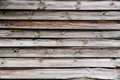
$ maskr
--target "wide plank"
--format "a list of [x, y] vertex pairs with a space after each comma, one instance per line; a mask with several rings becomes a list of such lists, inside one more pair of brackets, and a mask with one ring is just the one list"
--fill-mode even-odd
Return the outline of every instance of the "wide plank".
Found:
[[101, 39], [0, 39], [0, 47], [120, 47], [120, 41], [118, 40]]
[[0, 30], [0, 38], [119, 38], [120, 36], [120, 31], [87, 31], [73, 30]]
[[82, 58], [84, 59], [78, 58], [0, 58], [0, 64], [1, 62], [0, 67], [4, 68], [2, 67], [6, 68], [5, 67], [7, 68], [12, 67], [38, 67], [45, 68], [52, 67], [50, 68], [55, 67], [59, 67], [57, 68], [62, 67], [68, 68], [69, 66], [70, 68], [73, 67], [79, 68], [82, 67], [104, 67], [113, 68], [120, 67], [120, 59], [116, 59], [104, 58], [106, 59], [102, 58], [104, 59], [100, 58], [101, 59], [97, 58], [99, 59], [91, 58], [93, 59], [89, 58]]
[[1, 5], [0, 4], [0, 9], [5, 9], [9, 10], [7, 9], [11, 10], [14, 9], [19, 10], [23, 9], [21, 10], [120, 10], [120, 2], [118, 1], [89, 1], [73, 0], [69, 0], [71, 1], [63, 0], [65, 1], [61, 0], [57, 1], [52, 0], [32, 1], [25, 1], [27, 0], [23, 1], [15, 0], [16, 1], [11, 0], [7, 1], [2, 0], [4, 1], [0, 1]]
[[120, 48], [0, 48], [0, 57], [5, 57], [3, 58], [10, 57], [14, 57], [18, 58], [27, 57], [36, 57], [47, 58], [51, 57], [49, 58], [55, 58], [57, 57], [62, 58], [66, 57], [64, 58], [102, 58], [100, 57], [105, 58], [119, 58], [120, 56]]
[[[25, 70], [21, 69], [16, 70], [12, 69], [4, 70], [0, 70], [0, 75], [1, 79], [65, 79], [70, 80], [68, 79], [72, 80], [77, 79], [79, 80], [81, 78], [92, 78], [109, 80], [116, 80], [120, 78], [119, 76], [120, 72], [119, 74], [120, 70], [118, 69], [113, 69], [97, 68], [85, 68], [81, 69], [83, 68], [78, 69], [74, 68], [75, 69], [23, 69]], [[81, 79], [84, 80], [86, 79]]]
[[0, 20], [120, 20], [120, 12], [118, 11], [0, 11], [1, 15], [0, 13]]

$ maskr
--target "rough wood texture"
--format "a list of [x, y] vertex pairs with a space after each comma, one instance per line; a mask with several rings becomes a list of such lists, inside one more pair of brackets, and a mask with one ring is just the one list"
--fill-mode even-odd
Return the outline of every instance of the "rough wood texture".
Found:
[[28, 39], [0, 39], [0, 47], [120, 47], [120, 42], [119, 40], [115, 40], [101, 39], [34, 39], [36, 40]]
[[87, 31], [73, 30], [0, 30], [0, 37], [3, 38], [119, 38], [120, 36], [120, 31]]
[[90, 23], [90, 21], [82, 22], [84, 21], [33, 21], [35, 22], [31, 21], [18, 21], [20, 22], [16, 21], [5, 21], [7, 22], [3, 21], [0, 21], [0, 29], [28, 29], [26, 30], [33, 29], [44, 29], [48, 30], [51, 29], [56, 30], [54, 29], [65, 30], [71, 30], [69, 29], [76, 30], [74, 29], [81, 30], [120, 30], [120, 23], [114, 22], [109, 22], [111, 21], [107, 22], [103, 22], [103, 23], [98, 22]]
[[100, 57], [107, 58], [105, 57], [110, 58], [114, 58], [112, 57], [116, 58], [114, 57], [119, 58], [120, 56], [120, 49], [118, 48], [91, 48], [93, 49], [87, 48], [0, 48], [0, 57], [21, 57], [19, 58], [26, 57], [39, 57], [43, 58], [42, 57], [48, 58], [52, 57], [51, 58], [59, 57], [61, 58], [66, 57], [67, 59], [67, 57], [71, 58], [75, 57], [76, 58], [81, 58], [79, 57], [83, 58], [85, 57], [88, 58], [96, 58], [94, 57], [98, 58], [102, 58]]
[[97, 80], [101, 79], [110, 80], [120, 80], [120, 22], [120, 1], [116, 0], [20, 0], [1, 0], [0, 3], [0, 79], [54, 79], [77, 80]]
[[48, 0], [32, 1], [23, 1], [15, 0], [17, 1], [10, 0], [8, 1], [1, 1], [0, 9], [12, 9], [10, 10], [14, 9], [18, 9], [17, 10], [21, 9], [25, 10], [23, 9], [28, 10], [120, 10], [120, 4], [119, 6], [120, 2], [118, 1], [88, 1], [72, 0], [71, 1], [63, 0], [65, 1], [59, 0], [60, 1]]
[[118, 11], [0, 11], [1, 15], [0, 13], [0, 20], [120, 20], [120, 12]]
[[39, 78], [44, 79], [68, 79], [66, 80], [73, 79], [78, 79], [83, 77], [94, 78], [101, 79], [112, 80], [110, 79], [116, 80], [120, 78], [119, 76], [120, 72], [119, 74], [120, 70], [118, 69], [112, 69], [96, 68], [89, 68], [79, 69], [73, 68], [75, 69], [35, 69], [19, 70], [0, 70], [0, 77], [4, 79], [28, 79], [28, 78], [31, 79], [41, 79]]
[[87, 58], [82, 59], [72, 58], [0, 58], [0, 67], [36, 67], [40, 68], [40, 67], [44, 68], [53, 67], [66, 67], [64, 68], [74, 67], [78, 68], [83, 67], [106, 67], [110, 68], [109, 67], [113, 68], [120, 67], [120, 59], [108, 59], [110, 58], [101, 59], [103, 58], [99, 59], [93, 59], [95, 58], [91, 59], [92, 58], [88, 59], [90, 58], [85, 59]]

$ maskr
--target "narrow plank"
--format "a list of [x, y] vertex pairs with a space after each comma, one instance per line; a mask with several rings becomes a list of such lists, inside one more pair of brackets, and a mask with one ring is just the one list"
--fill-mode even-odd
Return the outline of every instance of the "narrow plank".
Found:
[[1, 62], [0, 67], [3, 68], [15, 67], [13, 68], [18, 67], [27, 67], [32, 68], [30, 67], [49, 68], [47, 67], [52, 68], [58, 67], [57, 68], [61, 67], [68, 68], [68, 67], [70, 68], [74, 67], [78, 68], [83, 67], [100, 67], [113, 68], [120, 67], [120, 59], [111, 59], [107, 58], [103, 59], [102, 58], [98, 59], [85, 58], [81, 59], [73, 58], [0, 58], [0, 64]]
[[73, 0], [67, 1], [68, 0], [61, 1], [63, 0], [56, 1], [50, 0], [34, 1], [23, 1], [15, 0], [17, 1], [10, 0], [8, 1], [1, 1], [1, 4], [0, 9], [10, 9], [10, 10], [14, 9], [19, 10], [19, 9], [26, 10], [120, 10], [120, 4], [119, 6], [120, 2], [118, 1], [84, 1], [76, 0], [78, 1]]
[[0, 11], [1, 15], [0, 13], [0, 20], [120, 20], [120, 12], [118, 11]]
[[120, 31], [87, 31], [73, 30], [0, 30], [0, 37], [3, 38], [119, 38], [120, 36]]
[[[82, 77], [84, 78], [72, 79], [65, 79], [68, 80], [99, 80], [95, 78], [86, 78]], [[103, 80], [104, 80], [104, 79], [103, 78]]]
[[[68, 80], [99, 80], [95, 78], [86, 78], [82, 77], [84, 78], [72, 79], [65, 79]], [[103, 78], [103, 80], [104, 80], [104, 79]]]
[[82, 69], [36, 69], [20, 70], [0, 70], [0, 73], [1, 79], [69, 79], [67, 80], [71, 79], [75, 79], [87, 77], [88, 78], [93, 78], [102, 79], [106, 79], [110, 80], [112, 79], [114, 80], [119, 79], [119, 72], [120, 70], [118, 69], [112, 69], [96, 68], [86, 68]]
[[0, 47], [120, 47], [120, 42], [119, 40], [115, 40], [101, 39], [34, 39], [36, 40], [28, 39], [0, 39]]
[[47, 22], [49, 21], [43, 22], [31, 22], [33, 21], [27, 22], [20, 22], [22, 21], [18, 22], [14, 21], [14, 24], [12, 21], [11, 24], [9, 20], [9, 22], [4, 22], [0, 21], [0, 29], [28, 29], [26, 30], [30, 29], [28, 30], [32, 29], [36, 30], [34, 29], [54, 29], [52, 30], [57, 29], [61, 30], [66, 29], [64, 30], [68, 29], [67, 30], [73, 29], [72, 30], [78, 29], [76, 30], [80, 29], [78, 30], [97, 30], [95, 29], [100, 30], [120, 30], [120, 24], [116, 23], [117, 24], [113, 23], [115, 24], [111, 24], [105, 23], [107, 24], [103, 23], [105, 24], [97, 24], [93, 23], [95, 24], [91, 23], [92, 24], [88, 23], [80, 24], [80, 22], [75, 21], [77, 22], [65, 22], [64, 20], [64, 24], [62, 20], [61, 23], [59, 22]]
[[118, 48], [97, 48], [99, 49], [93, 48], [91, 49], [87, 48], [89, 49], [85, 48], [0, 48], [0, 57], [16, 57], [20, 58], [25, 57], [36, 57], [47, 58], [51, 57], [52, 58], [57, 58], [55, 57], [64, 58], [62, 57], [69, 58], [74, 58], [72, 57], [81, 58], [79, 57], [84, 58], [93, 58], [93, 57], [99, 58], [103, 57], [101, 58], [107, 58], [105, 57], [110, 58], [114, 58], [112, 57], [116, 58], [114, 57], [119, 58], [120, 56], [120, 49]]

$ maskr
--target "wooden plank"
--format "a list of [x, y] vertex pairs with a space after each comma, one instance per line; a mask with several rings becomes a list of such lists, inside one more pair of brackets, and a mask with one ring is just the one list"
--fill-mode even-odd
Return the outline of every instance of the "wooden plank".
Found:
[[0, 39], [0, 47], [120, 47], [120, 42], [119, 40], [115, 40], [101, 39], [34, 39], [36, 40], [28, 39]]
[[73, 30], [0, 30], [0, 37], [3, 38], [119, 38], [120, 36], [120, 31], [87, 31]]
[[120, 20], [120, 12], [118, 11], [0, 11], [1, 15], [0, 13], [0, 20]]
[[0, 67], [4, 68], [3, 67], [5, 68], [6, 66], [6, 68], [11, 67], [27, 67], [31, 68], [32, 67], [38, 67], [45, 68], [52, 67], [50, 68], [55, 67], [53, 68], [58, 67], [56, 68], [62, 67], [66, 68], [70, 67], [68, 68], [74, 67], [78, 68], [83, 67], [104, 67], [108, 68], [106, 67], [113, 68], [120, 67], [120, 59], [111, 59], [107, 58], [103, 59], [105, 58], [96, 59], [92, 58], [93, 59], [89, 58], [85, 58], [81, 59], [77, 58], [0, 58], [0, 64], [1, 62]]
[[26, 69], [22, 70], [0, 70], [0, 73], [1, 79], [77, 79], [86, 77], [89, 78], [105, 79], [111, 80], [112, 79], [114, 80], [119, 79], [119, 72], [120, 70], [118, 69], [112, 69], [96, 68], [91, 68], [77, 69], [73, 68], [75, 69], [30, 69], [24, 70]]
[[17, 58], [21, 57], [19, 58], [24, 57], [37, 57], [46, 58], [50, 58], [48, 57], [54, 58], [58, 57], [61, 58], [65, 57], [66, 58], [70, 58], [74, 57], [78, 58], [82, 57], [80, 58], [88, 58], [86, 57], [91, 58], [96, 58], [94, 57], [98, 58], [102, 58], [100, 57], [104, 58], [108, 57], [106, 58], [114, 58], [112, 57], [116, 58], [114, 57], [119, 58], [120, 56], [120, 49], [118, 48], [97, 48], [99, 49], [93, 48], [91, 49], [87, 48], [89, 49], [85, 48], [0, 48], [0, 57], [19, 57]]
[[76, 0], [78, 1], [72, 0], [68, 1], [66, 0], [62, 1], [62, 0], [57, 1], [51, 0], [33, 1], [21, 1], [17, 0], [13, 1], [14, 0], [11, 0], [7, 1], [1, 1], [1, 4], [0, 9], [10, 9], [10, 10], [14, 9], [19, 10], [19, 9], [26, 10], [120, 10], [120, 4], [119, 6], [120, 2], [118, 1], [84, 1]]
[[8, 22], [2, 22], [1, 20], [0, 25], [0, 29], [28, 29], [26, 30], [31, 29], [54, 29], [52, 30], [56, 29], [60, 29], [58, 30], [63, 29], [61, 30], [66, 29], [64, 30], [68, 29], [68, 30], [70, 29], [75, 30], [75, 29], [79, 30], [77, 29], [82, 30], [97, 30], [95, 29], [100, 30], [120, 30], [120, 24], [116, 23], [118, 24], [111, 24], [105, 23], [107, 24], [103, 23], [105, 24], [92, 24], [94, 23], [88, 24], [89, 23], [84, 24], [80, 24], [80, 22], [66, 22], [62, 23], [56, 22], [33, 22], [29, 21], [31, 22], [25, 22], [28, 24], [26, 24], [23, 22], [18, 22], [14, 21], [14, 23], [10, 23], [10, 21]]
[[[77, 79], [65, 79], [68, 80], [99, 80], [95, 78], [79, 78]], [[104, 79], [103, 78], [103, 80], [104, 80]]]

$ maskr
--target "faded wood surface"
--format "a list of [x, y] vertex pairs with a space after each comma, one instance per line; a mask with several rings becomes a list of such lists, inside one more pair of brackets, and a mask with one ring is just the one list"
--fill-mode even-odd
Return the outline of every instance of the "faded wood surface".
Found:
[[6, 57], [4, 58], [9, 57], [17, 57], [15, 58], [19, 57], [17, 58], [28, 57], [34, 57], [49, 58], [55, 58], [57, 57], [62, 58], [66, 57], [64, 58], [74, 58], [72, 57], [79, 58], [96, 58], [94, 57], [98, 58], [102, 58], [100, 57], [107, 58], [105, 57], [110, 58], [119, 58], [120, 56], [120, 49], [118, 48], [91, 48], [93, 49], [87, 48], [6, 48], [8, 49], [4, 48], [0, 48], [0, 56], [2, 57]]
[[120, 36], [120, 31], [87, 31], [73, 30], [0, 30], [0, 37], [3, 38], [119, 38]]
[[101, 39], [34, 39], [36, 40], [28, 39], [0, 39], [0, 47], [120, 47], [120, 41], [118, 40]]
[[0, 58], [0, 67], [36, 67], [41, 68], [39, 67], [44, 68], [49, 68], [47, 67], [51, 68], [54, 67], [52, 68], [59, 67], [63, 67], [67, 68], [74, 67], [78, 68], [83, 67], [104, 67], [109, 68], [109, 67], [113, 68], [120, 67], [120, 59], [107, 59], [109, 58], [101, 59], [103, 58], [99, 59], [93, 59], [95, 58], [91, 59], [87, 58], [86, 60], [86, 58], [82, 59], [72, 58]]
[[27, 78], [32, 79], [41, 79], [39, 78], [46, 79], [69, 79], [67, 80], [72, 79], [76, 79], [84, 77], [92, 78], [103, 79], [110, 80], [108, 79], [112, 80], [111, 79], [115, 80], [120, 78], [119, 75], [120, 70], [118, 69], [112, 69], [96, 68], [86, 68], [82, 69], [28, 69], [24, 70], [26, 69], [22, 70], [23, 69], [19, 70], [0, 70], [0, 74], [1, 78], [6, 79], [10, 79], [8, 78], [15, 79], [29, 79]]
[[120, 4], [119, 6], [120, 2], [118, 1], [83, 1], [75, 0], [77, 1], [73, 0], [69, 1], [65, 0], [64, 1], [60, 0], [58, 1], [50, 0], [34, 1], [16, 1], [10, 0], [8, 1], [1, 1], [1, 4], [0, 9], [15, 9], [20, 10], [18, 9], [27, 10], [120, 10]]
[[51, 30], [49, 29], [56, 30], [54, 29], [65, 30], [72, 30], [70, 29], [75, 30], [120, 30], [120, 24], [75, 24], [71, 23], [67, 24], [46, 24], [34, 25], [36, 24], [32, 25], [33, 24], [29, 25], [23, 25], [25, 24], [17, 25], [8, 25], [10, 24], [6, 25], [4, 25], [8, 23], [5, 23], [3, 25], [3, 22], [0, 22], [0, 29], [28, 29], [26, 30], [30, 29], [28, 30], [35, 29], [42, 29], [40, 30], [46, 29]]
[[120, 20], [120, 12], [118, 11], [0, 11], [1, 15], [0, 13], [0, 20]]
[[53, 79], [76, 80], [100, 80], [98, 79], [107, 80], [119, 80], [120, 78], [120, 20], [120, 1], [116, 0], [20, 0], [1, 0], [0, 3], [0, 79]]

